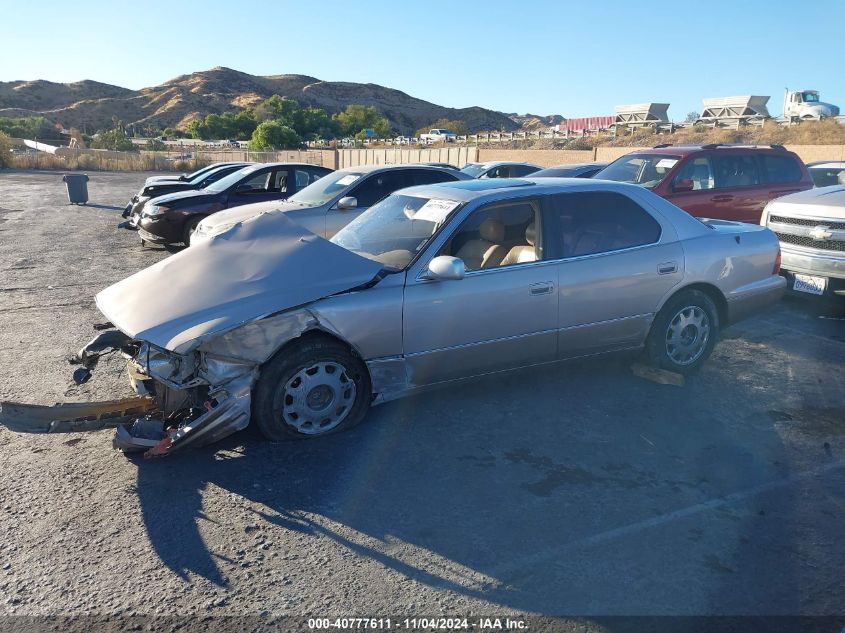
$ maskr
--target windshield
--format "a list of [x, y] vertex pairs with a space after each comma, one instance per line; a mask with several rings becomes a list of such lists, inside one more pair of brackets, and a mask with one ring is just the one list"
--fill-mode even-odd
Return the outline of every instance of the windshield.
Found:
[[328, 203], [340, 193], [347, 189], [360, 178], [362, 174], [343, 171], [337, 171], [322, 177], [289, 198], [287, 202], [294, 202], [304, 206], [314, 207]]
[[368, 209], [334, 236], [332, 242], [355, 253], [381, 263], [387, 268], [395, 271], [404, 269], [427, 244], [438, 229], [459, 206], [459, 202], [449, 200], [393, 194]]
[[208, 192], [219, 193], [225, 191], [236, 184], [245, 176], [262, 167], [262, 165], [245, 167], [234, 172], [209, 185], [204, 190]]
[[640, 155], [635, 154], [622, 157], [597, 173], [593, 178], [627, 183], [638, 184], [650, 189], [658, 185], [666, 175], [680, 160], [680, 156], [653, 154]]
[[474, 178], [478, 176], [485, 171], [485, 167], [483, 164], [473, 163], [469, 163], [460, 170], [462, 172]]
[[208, 177], [222, 170], [230, 169], [230, 166], [221, 166], [214, 168], [206, 168], [198, 175], [194, 177], [190, 177], [186, 180], [192, 185], [197, 185], [199, 184]]
[[811, 92], [807, 92], [803, 93], [803, 98], [805, 102], [819, 102], [819, 95], [815, 93]]

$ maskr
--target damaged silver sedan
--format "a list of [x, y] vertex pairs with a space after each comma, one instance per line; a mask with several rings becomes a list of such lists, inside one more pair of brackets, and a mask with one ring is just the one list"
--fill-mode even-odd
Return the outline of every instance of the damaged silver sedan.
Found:
[[247, 426], [251, 419], [272, 440], [321, 436], [353, 426], [376, 404], [438, 385], [475, 376], [578, 357], [641, 348], [653, 364], [684, 374], [697, 369], [711, 353], [721, 328], [780, 299], [786, 281], [778, 275], [778, 239], [765, 227], [722, 221], [699, 221], [656, 195], [636, 186], [597, 181], [546, 179], [468, 181], [410, 188], [394, 193], [362, 214], [328, 241], [304, 229], [275, 210], [251, 217], [98, 293], [95, 301], [110, 324], [77, 355], [83, 381], [102, 354], [118, 351], [127, 357], [129, 380], [140, 397], [116, 402], [40, 407], [3, 403], [0, 422], [17, 431], [54, 432], [116, 427], [115, 447], [155, 456], [211, 442]]

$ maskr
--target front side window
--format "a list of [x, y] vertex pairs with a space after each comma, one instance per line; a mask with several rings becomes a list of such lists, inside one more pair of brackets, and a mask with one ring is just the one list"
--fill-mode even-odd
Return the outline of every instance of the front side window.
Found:
[[369, 207], [396, 190], [401, 189], [412, 184], [408, 177], [407, 170], [401, 169], [396, 169], [374, 174], [368, 177], [362, 183], [351, 190], [347, 195], [351, 196], [356, 198], [358, 207]]
[[583, 192], [552, 196], [549, 200], [549, 230], [554, 233], [556, 257], [569, 258], [615, 251], [656, 243], [660, 239], [661, 228], [658, 222], [645, 210], [625, 195], [611, 192]]
[[288, 190], [289, 174], [288, 170], [280, 170], [275, 172], [274, 173], [272, 191], [277, 191], [281, 193], [286, 193]]
[[652, 154], [631, 154], [623, 157], [612, 163], [596, 174], [594, 178], [599, 179], [638, 184], [649, 189], [656, 187], [678, 163], [681, 157], [676, 155]]
[[457, 201], [393, 194], [369, 208], [332, 237], [332, 242], [353, 252], [383, 264], [388, 270], [400, 270], [405, 268], [426, 245], [460, 205]]
[[494, 268], [541, 260], [541, 249], [538, 238], [537, 204], [531, 200], [491, 205], [475, 211], [455, 232], [439, 254], [457, 257], [463, 261], [468, 271]]
[[692, 159], [683, 166], [673, 181], [673, 185], [677, 185], [680, 181], [692, 181], [694, 191], [712, 189], [715, 185], [715, 181], [713, 176], [711, 163], [708, 157], [705, 156]]
[[247, 193], [262, 192], [268, 190], [268, 186], [273, 184], [272, 172], [264, 172], [253, 176], [250, 178], [246, 179], [241, 183], [239, 183], [238, 188]]
[[750, 154], [720, 154], [712, 156], [712, 162], [715, 178], [715, 188], [721, 188], [741, 187], [758, 185], [760, 181], [755, 157]]
[[485, 168], [483, 164], [475, 163], [469, 163], [459, 170], [469, 176], [473, 178], [477, 178], [483, 173]]

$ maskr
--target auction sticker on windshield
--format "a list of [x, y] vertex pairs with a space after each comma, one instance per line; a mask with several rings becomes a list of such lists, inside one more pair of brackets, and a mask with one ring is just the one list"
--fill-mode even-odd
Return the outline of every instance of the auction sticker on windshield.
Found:
[[656, 163], [656, 168], [661, 168], [670, 169], [676, 165], [679, 159], [663, 158]]
[[441, 223], [460, 203], [456, 201], [441, 199], [430, 199], [414, 214], [413, 219], [418, 219], [430, 221], [436, 223]]
[[360, 176], [355, 174], [351, 174], [345, 176], [338, 180], [336, 184], [344, 186], [349, 185], [356, 181]]

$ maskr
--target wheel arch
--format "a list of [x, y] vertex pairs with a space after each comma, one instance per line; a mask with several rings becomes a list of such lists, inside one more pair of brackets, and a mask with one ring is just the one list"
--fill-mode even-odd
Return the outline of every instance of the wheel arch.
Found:
[[371, 381], [370, 371], [364, 358], [360, 352], [351, 343], [340, 336], [336, 333], [323, 328], [318, 325], [302, 331], [299, 335], [286, 341], [271, 355], [261, 365], [262, 368], [293, 347], [313, 340], [321, 340], [338, 344], [343, 347], [352, 355], [361, 361], [366, 369], [368, 376]]
[[717, 308], [718, 324], [720, 328], [728, 324], [729, 318], [727, 299], [719, 288], [711, 283], [703, 282], [695, 282], [676, 289], [665, 298], [658, 311], [662, 310], [668, 303], [681, 293], [692, 290], [696, 290], [701, 292], [708, 296], [713, 302]]

